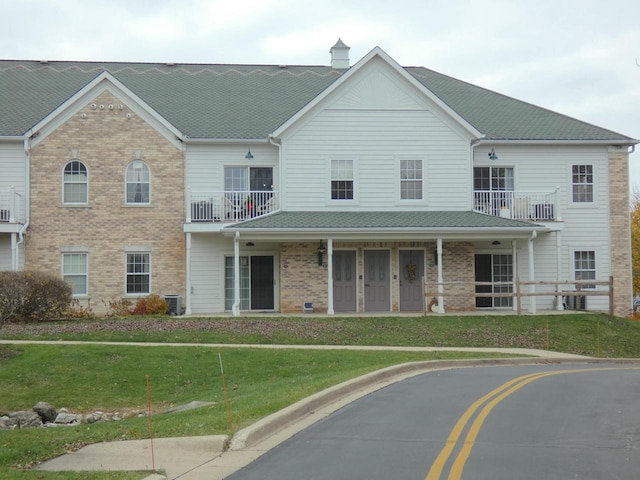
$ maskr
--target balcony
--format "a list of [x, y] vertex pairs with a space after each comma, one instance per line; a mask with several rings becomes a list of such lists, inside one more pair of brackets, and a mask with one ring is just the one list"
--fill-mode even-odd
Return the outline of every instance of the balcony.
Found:
[[279, 209], [279, 192], [271, 191], [199, 191], [188, 189], [186, 223], [202, 223], [211, 222], [231, 223], [256, 218], [274, 212]]
[[545, 193], [537, 192], [503, 191], [474, 191], [474, 211], [490, 215], [517, 220], [540, 222], [556, 221], [560, 217], [558, 209], [557, 198], [558, 189], [554, 191]]
[[16, 192], [14, 187], [8, 189], [0, 190], [0, 223], [21, 224], [25, 222], [24, 207], [24, 195]]

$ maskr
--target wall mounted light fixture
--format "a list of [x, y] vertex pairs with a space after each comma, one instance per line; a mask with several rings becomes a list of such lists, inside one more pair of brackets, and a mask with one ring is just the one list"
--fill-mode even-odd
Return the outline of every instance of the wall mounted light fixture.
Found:
[[498, 158], [497, 154], [496, 153], [494, 148], [492, 148], [490, 152], [488, 154], [489, 159], [492, 160], [497, 160]]
[[322, 240], [320, 240], [320, 244], [317, 250], [318, 263], [319, 267], [323, 265], [323, 254], [326, 253], [327, 249], [326, 248], [323, 244]]
[[245, 159], [250, 160], [252, 160], [254, 157], [251, 152], [249, 147], [248, 153], [245, 155]]

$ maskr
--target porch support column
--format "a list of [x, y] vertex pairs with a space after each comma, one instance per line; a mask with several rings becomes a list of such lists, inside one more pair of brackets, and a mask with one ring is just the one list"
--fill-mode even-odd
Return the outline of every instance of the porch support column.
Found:
[[185, 298], [185, 315], [189, 315], [192, 313], [191, 310], [191, 248], [192, 234], [187, 232], [186, 237], [186, 259]]
[[[534, 256], [533, 241], [537, 236], [537, 232], [533, 231], [528, 241], [529, 272], [529, 280], [533, 282], [535, 280], [534, 261]], [[529, 309], [529, 313], [536, 314], [536, 296], [530, 296]], [[531, 284], [530, 287], [530, 293], [535, 293], [535, 285]]]
[[[517, 241], [513, 239], [511, 243], [512, 245], [512, 256], [513, 280], [512, 291], [514, 292], [516, 291], [516, 287], [515, 283], [518, 277], [518, 272], [517, 249]], [[517, 304], [518, 300], [511, 302], [513, 303], [512, 307], [515, 312], [518, 308]]]
[[444, 313], [444, 299], [443, 292], [444, 294], [443, 277], [443, 263], [442, 259], [443, 243], [442, 238], [438, 238], [437, 241], [438, 279], [438, 313]]
[[240, 316], [240, 273], [239, 250], [239, 232], [236, 232], [234, 238], [234, 302], [232, 306], [232, 312], [233, 316]]
[[[562, 280], [561, 271], [562, 245], [561, 231], [556, 231], [556, 245], [557, 267], [557, 281], [559, 282]], [[562, 296], [556, 296], [556, 310], [563, 310], [563, 300]], [[556, 291], [560, 292], [561, 288], [560, 283], [556, 287]]]
[[328, 290], [327, 294], [327, 314], [331, 315], [335, 314], [334, 309], [333, 286], [333, 268], [332, 264], [333, 246], [333, 241], [330, 237], [327, 241], [327, 286]]

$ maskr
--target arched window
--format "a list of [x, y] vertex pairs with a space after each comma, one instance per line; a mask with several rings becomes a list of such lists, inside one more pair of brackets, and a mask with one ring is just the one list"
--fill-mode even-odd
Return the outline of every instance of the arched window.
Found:
[[126, 173], [126, 204], [150, 204], [150, 171], [147, 165], [142, 160], [135, 160], [127, 166]]
[[65, 165], [63, 175], [63, 204], [86, 204], [88, 201], [88, 175], [86, 166], [80, 160], [72, 160]]

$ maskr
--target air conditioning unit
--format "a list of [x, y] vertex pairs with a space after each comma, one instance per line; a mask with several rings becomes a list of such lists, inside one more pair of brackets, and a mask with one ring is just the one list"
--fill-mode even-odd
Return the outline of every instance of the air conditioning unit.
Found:
[[164, 295], [165, 302], [166, 300], [169, 305], [168, 311], [169, 315], [182, 315], [182, 297], [179, 295]]
[[563, 299], [563, 305], [565, 310], [586, 310], [586, 296], [564, 296]]

